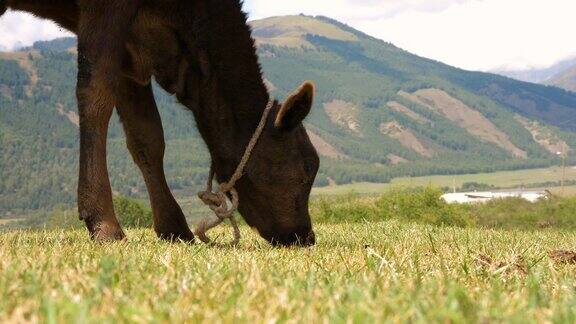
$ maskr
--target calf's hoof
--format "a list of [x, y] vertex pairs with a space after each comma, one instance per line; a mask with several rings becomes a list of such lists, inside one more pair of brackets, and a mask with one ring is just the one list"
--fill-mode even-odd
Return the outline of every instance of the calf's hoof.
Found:
[[194, 235], [188, 227], [184, 229], [178, 230], [156, 230], [157, 236], [161, 239], [166, 241], [175, 243], [179, 242], [194, 243], [195, 241]]
[[181, 242], [194, 243], [195, 239], [193, 234], [189, 227], [183, 212], [178, 208], [163, 211], [155, 214], [154, 223], [154, 229], [158, 237], [163, 240], [175, 243]]
[[125, 234], [119, 225], [115, 224], [110, 224], [103, 222], [98, 224], [97, 224], [91, 228], [89, 227], [90, 238], [96, 242], [112, 242], [121, 241], [127, 239]]

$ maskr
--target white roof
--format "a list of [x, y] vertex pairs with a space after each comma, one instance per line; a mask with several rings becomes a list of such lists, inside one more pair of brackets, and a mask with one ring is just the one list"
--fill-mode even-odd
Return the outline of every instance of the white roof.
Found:
[[530, 202], [536, 202], [541, 199], [545, 199], [548, 197], [548, 193], [544, 191], [509, 191], [507, 192], [475, 192], [455, 193], [451, 193], [443, 195], [442, 198], [444, 200], [448, 203], [481, 203], [486, 202], [497, 199], [514, 198], [518, 198], [523, 199]]

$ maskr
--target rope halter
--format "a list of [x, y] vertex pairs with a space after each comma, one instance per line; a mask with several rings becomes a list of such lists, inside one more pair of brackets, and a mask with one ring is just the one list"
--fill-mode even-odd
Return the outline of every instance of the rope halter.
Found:
[[[262, 115], [260, 122], [249, 143], [240, 162], [231, 178], [228, 182], [221, 184], [216, 192], [213, 191], [213, 183], [215, 176], [214, 164], [212, 163], [206, 190], [197, 194], [201, 201], [206, 205], [214, 212], [217, 218], [206, 218], [201, 220], [194, 232], [201, 241], [207, 244], [213, 244], [211, 239], [207, 235], [208, 231], [223, 223], [228, 218], [233, 228], [234, 239], [229, 245], [236, 246], [240, 243], [241, 235], [236, 219], [235, 221], [234, 215], [239, 205], [239, 198], [238, 193], [235, 187], [237, 181], [242, 178], [246, 164], [247, 164], [256, 145], [265, 127], [268, 116], [274, 105], [274, 100], [270, 99]], [[227, 202], [230, 196], [231, 206]]]

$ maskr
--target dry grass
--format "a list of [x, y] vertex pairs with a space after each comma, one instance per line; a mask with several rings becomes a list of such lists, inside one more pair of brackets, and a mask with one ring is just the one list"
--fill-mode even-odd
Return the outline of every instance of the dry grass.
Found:
[[[14, 232], [0, 235], [0, 295], [0, 320], [20, 322], [29, 320], [47, 322], [288, 322], [375, 322], [385, 320], [393, 322], [490, 322], [494, 321], [539, 322], [574, 322], [576, 318], [576, 282], [573, 265], [554, 263], [547, 255], [548, 251], [573, 248], [576, 244], [576, 232], [532, 232], [445, 228], [405, 224], [392, 221], [379, 223], [324, 225], [317, 226], [318, 246], [310, 249], [273, 249], [244, 227], [244, 240], [238, 249], [218, 249], [199, 245], [169, 244], [156, 240], [151, 231], [131, 230], [128, 242], [106, 245], [90, 243], [83, 231]], [[522, 260], [526, 271], [502, 271], [478, 264], [478, 255], [485, 255], [487, 260]]]
[[549, 255], [551, 259], [558, 263], [571, 264], [576, 264], [576, 252], [574, 251], [561, 250], [558, 250], [554, 251], [550, 251]]

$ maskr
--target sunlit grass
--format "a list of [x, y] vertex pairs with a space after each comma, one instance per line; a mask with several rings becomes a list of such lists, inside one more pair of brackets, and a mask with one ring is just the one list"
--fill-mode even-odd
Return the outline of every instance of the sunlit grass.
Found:
[[[237, 249], [213, 248], [202, 245], [171, 244], [158, 241], [150, 230], [128, 230], [128, 242], [103, 245], [89, 242], [85, 231], [11, 232], [0, 235], [0, 317], [1, 322], [31, 320], [62, 322], [170, 321], [179, 322], [306, 322], [314, 321], [359, 322], [383, 320], [400, 321], [499, 321], [538, 322], [545, 321], [574, 322], [576, 318], [576, 266], [553, 263], [547, 256], [548, 250], [576, 248], [576, 233], [557, 231], [523, 232], [428, 226], [389, 222], [321, 225], [315, 226], [319, 244], [313, 248], [272, 248], [244, 226], [242, 243]], [[505, 263], [523, 257], [528, 274], [515, 270], [499, 272], [479, 262], [481, 254]], [[220, 228], [216, 234], [229, 235], [229, 228]]]

